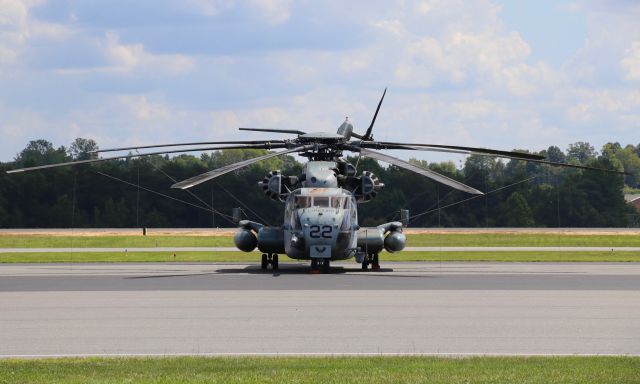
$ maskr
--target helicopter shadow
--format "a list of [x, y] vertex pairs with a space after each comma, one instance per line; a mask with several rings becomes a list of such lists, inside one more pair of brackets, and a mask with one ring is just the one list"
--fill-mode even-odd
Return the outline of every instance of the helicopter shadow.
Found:
[[152, 275], [144, 276], [127, 276], [123, 278], [126, 280], [133, 280], [146, 279], [165, 278], [184, 277], [207, 276], [216, 275], [218, 272], [205, 272], [203, 273], [195, 273], [173, 274]]
[[328, 274], [323, 274], [318, 271], [312, 271], [308, 265], [299, 264], [297, 265], [281, 265], [277, 272], [270, 269], [266, 271], [262, 270], [258, 265], [252, 265], [235, 268], [222, 268], [207, 272], [179, 273], [138, 276], [127, 276], [122, 278], [126, 280], [139, 280], [188, 277], [195, 277], [239, 274], [260, 275], [276, 277], [283, 275], [341, 275], [348, 274], [364, 276], [372, 276], [372, 273], [389, 273], [395, 271], [391, 268], [382, 268], [378, 270], [363, 270], [360, 268], [352, 268], [340, 266], [332, 266]]
[[327, 275], [356, 274], [376, 272], [386, 273], [393, 272], [393, 268], [382, 268], [376, 271], [368, 270], [363, 270], [360, 268], [352, 268], [341, 266], [332, 266], [328, 274], [323, 274], [318, 271], [312, 271], [308, 265], [298, 264], [289, 265], [285, 264], [280, 264], [279, 269], [275, 271], [270, 269], [265, 271], [260, 268], [260, 266], [245, 266], [241, 268], [220, 268], [212, 274], [240, 274], [263, 275], [267, 276], [271, 275], [275, 277], [282, 275]]

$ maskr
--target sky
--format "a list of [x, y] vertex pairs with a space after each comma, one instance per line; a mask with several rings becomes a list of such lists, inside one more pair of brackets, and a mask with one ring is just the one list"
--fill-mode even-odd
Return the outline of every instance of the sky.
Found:
[[[30, 140], [45, 139], [67, 147], [76, 137], [93, 138], [100, 147], [192, 141], [279, 138], [284, 136], [236, 131], [241, 126], [334, 132], [347, 115], [360, 133], [366, 130], [384, 88], [389, 88], [374, 130], [375, 139], [538, 151], [555, 144], [565, 150], [570, 143], [588, 141], [598, 149], [607, 142], [639, 145], [640, 139], [640, 2], [629, 0], [607, 1], [385, 0], [381, 1], [199, 0], [103, 0], [0, 0], [0, 161], [12, 161]], [[414, 154], [410, 157], [447, 160], [449, 155]]]

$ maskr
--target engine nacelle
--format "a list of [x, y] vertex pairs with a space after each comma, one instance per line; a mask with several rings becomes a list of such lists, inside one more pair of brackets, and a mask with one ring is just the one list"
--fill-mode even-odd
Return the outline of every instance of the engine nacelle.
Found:
[[358, 201], [365, 202], [369, 201], [375, 197], [378, 193], [380, 191], [384, 188], [384, 184], [380, 182], [377, 176], [372, 173], [368, 171], [364, 171], [359, 178], [360, 183], [359, 187], [355, 190], [355, 195]]
[[298, 178], [294, 176], [288, 176], [282, 175], [280, 170], [275, 170], [268, 173], [258, 184], [262, 189], [265, 194], [273, 200], [284, 201], [285, 198], [288, 192], [287, 187], [297, 183]]
[[241, 228], [234, 236], [234, 242], [237, 248], [245, 252], [252, 252], [256, 248], [258, 244], [258, 240], [254, 232], [248, 229]]
[[396, 231], [390, 231], [384, 239], [384, 246], [385, 250], [391, 253], [398, 252], [402, 251], [405, 247], [406, 243], [406, 236], [402, 232]]

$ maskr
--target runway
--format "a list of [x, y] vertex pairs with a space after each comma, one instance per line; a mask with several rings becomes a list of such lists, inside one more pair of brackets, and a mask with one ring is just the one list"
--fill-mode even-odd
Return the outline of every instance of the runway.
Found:
[[[97, 248], [93, 247], [79, 248], [57, 247], [59, 248], [0, 248], [0, 254], [7, 253], [118, 253], [155, 252], [238, 252], [239, 250], [235, 247], [133, 247]], [[404, 252], [640, 252], [640, 247], [561, 247], [550, 246], [546, 247], [405, 247]], [[256, 249], [255, 253], [259, 253]]]
[[615, 354], [640, 355], [640, 263], [386, 263], [380, 272], [360, 271], [353, 262], [335, 265], [331, 275], [310, 275], [306, 264], [283, 264], [280, 273], [262, 273], [255, 264], [75, 264], [0, 265], [0, 356], [118, 355], [231, 354], [524, 354]]

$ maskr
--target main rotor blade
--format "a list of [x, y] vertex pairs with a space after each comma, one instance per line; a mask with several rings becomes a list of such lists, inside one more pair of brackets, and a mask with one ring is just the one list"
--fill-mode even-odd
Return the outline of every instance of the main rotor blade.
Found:
[[571, 164], [565, 163], [552, 162], [544, 160], [522, 160], [525, 161], [530, 161], [536, 163], [548, 165], [557, 167], [561, 167], [581, 169], [599, 171], [603, 172], [616, 174], [630, 176], [631, 174], [627, 172], [608, 169], [588, 166], [578, 165]]
[[[437, 148], [421, 147], [417, 147], [406, 145], [386, 145], [382, 146], [378, 145], [374, 145], [373, 146], [374, 142], [361, 143], [357, 142], [352, 142], [355, 146], [359, 146], [363, 148], [373, 149], [394, 150], [409, 150], [422, 151], [439, 152], [448, 153], [463, 154], [468, 155], [472, 153], [472, 152], [464, 150], [447, 149]], [[480, 155], [493, 156], [486, 154], [477, 154]]]
[[372, 139], [371, 135], [373, 127], [380, 109], [387, 90], [387, 88], [385, 88], [383, 92], [383, 94], [379, 102], [372, 120], [370, 125], [364, 135], [360, 137], [362, 140], [369, 141]]
[[314, 145], [306, 145], [279, 152], [273, 153], [231, 164], [222, 167], [196, 176], [190, 178], [172, 185], [170, 188], [187, 189], [204, 182], [241, 168], [248, 166], [252, 164], [266, 159], [291, 153], [305, 151], [314, 148]]
[[284, 140], [259, 140], [255, 141], [234, 141], [202, 142], [178, 143], [163, 144], [151, 145], [135, 146], [114, 148], [104, 149], [100, 149], [89, 153], [97, 153], [118, 151], [144, 149], [152, 148], [171, 147], [181, 146], [204, 145], [212, 145], [235, 144], [244, 144], [248, 145], [257, 144], [266, 144], [270, 143], [279, 144], [285, 143]]
[[420, 167], [400, 159], [377, 152], [366, 149], [361, 149], [360, 151], [363, 156], [382, 161], [419, 174], [456, 189], [472, 194], [483, 195], [484, 193], [476, 189], [433, 171]]
[[367, 148], [382, 149], [407, 149], [397, 147], [415, 147], [414, 150], [418, 148], [428, 148], [449, 149], [461, 151], [467, 151], [471, 153], [493, 155], [499, 157], [527, 160], [545, 160], [545, 157], [540, 155], [509, 151], [497, 150], [485, 148], [460, 146], [443, 145], [433, 144], [423, 144], [388, 142], [364, 142], [360, 145]]
[[264, 145], [244, 145], [217, 147], [208, 147], [162, 151], [147, 153], [141, 153], [110, 157], [84, 160], [59, 163], [16, 169], [7, 171], [6, 173], [16, 173], [44, 169], [60, 167], [65, 166], [69, 166], [114, 160], [156, 155], [176, 153], [196, 152], [227, 149], [261, 149], [284, 148], [284, 144], [279, 144], [277, 145], [269, 145], [268, 147]]
[[302, 135], [306, 134], [306, 132], [304, 132], [297, 130], [274, 129], [268, 128], [239, 128], [239, 130], [248, 131], [269, 132], [284, 133]]
[[[515, 160], [531, 162], [558, 167], [563, 167], [579, 169], [592, 170], [623, 175], [631, 175], [627, 172], [595, 167], [547, 161], [544, 157], [542, 160], [538, 159], [525, 158], [517, 156], [496, 155], [492, 153], [486, 152], [484, 153], [474, 153], [478, 155], [489, 156], [494, 156], [512, 159]], [[418, 147], [414, 145], [399, 145], [385, 144], [382, 146], [377, 146], [375, 142], [369, 142], [365, 143], [355, 143], [363, 146], [370, 146], [374, 148], [381, 149], [411, 150], [426, 151], [443, 152], [465, 154], [470, 154], [475, 152], [468, 150], [457, 150], [426, 147]], [[520, 155], [520, 152], [511, 152]]]

